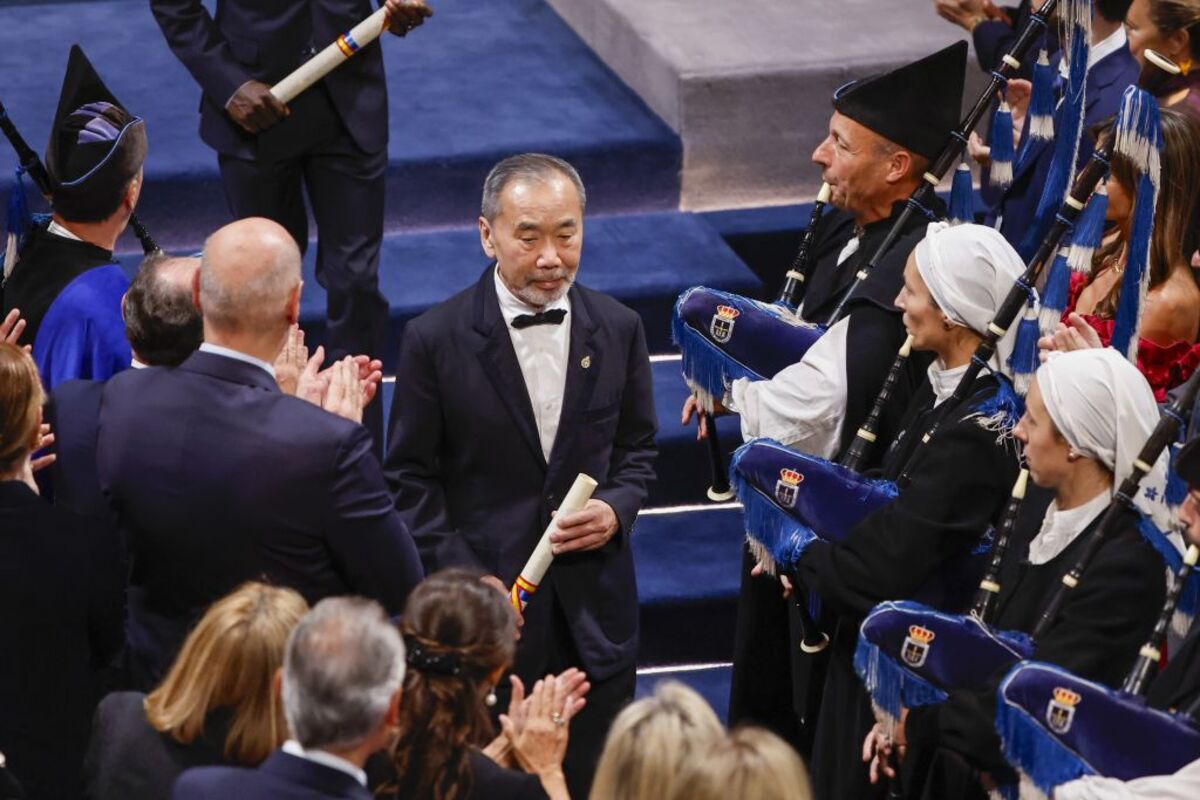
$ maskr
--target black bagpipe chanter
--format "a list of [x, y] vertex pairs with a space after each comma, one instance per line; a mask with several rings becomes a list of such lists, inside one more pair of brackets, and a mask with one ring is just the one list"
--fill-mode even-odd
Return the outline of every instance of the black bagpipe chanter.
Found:
[[770, 379], [786, 366], [798, 362], [811, 345], [842, 316], [848, 301], [912, 221], [914, 214], [925, 214], [932, 203], [941, 180], [960, 160], [969, 137], [1009, 80], [1017, 75], [1029, 50], [1044, 32], [1060, 0], [1045, 0], [1029, 19], [991, 78], [923, 177], [923, 182], [913, 193], [881, 242], [837, 301], [835, 309], [824, 321], [803, 321], [794, 313], [804, 293], [805, 281], [811, 269], [812, 247], [827, 195], [824, 189], [818, 198], [795, 261], [775, 305], [704, 287], [695, 287], [684, 292], [676, 302], [672, 323], [673, 338], [683, 354], [682, 373], [696, 396], [708, 423], [713, 484], [708, 496], [716, 501], [730, 498], [723, 460], [711, 418], [714, 401], [719, 401], [732, 381], [741, 378], [756, 380]]

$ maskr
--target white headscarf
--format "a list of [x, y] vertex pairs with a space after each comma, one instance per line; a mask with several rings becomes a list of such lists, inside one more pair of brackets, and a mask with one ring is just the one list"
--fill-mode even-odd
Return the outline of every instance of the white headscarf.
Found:
[[[1035, 374], [1046, 408], [1057, 429], [1077, 453], [1097, 459], [1114, 473], [1114, 489], [1130, 475], [1134, 461], [1160, 419], [1160, 413], [1151, 388], [1140, 372], [1122, 354], [1108, 347], [1065, 352], [1052, 352]], [[1165, 502], [1168, 457], [1165, 451], [1142, 482], [1134, 503], [1166, 534], [1172, 530], [1168, 508]]]
[[[1024, 271], [1024, 264], [1015, 250], [994, 228], [976, 224], [961, 224], [952, 226], [943, 221], [928, 225], [926, 236], [915, 246], [916, 265], [935, 302], [952, 322], [984, 335], [1002, 302]], [[1011, 377], [1008, 361], [1015, 343], [1017, 326], [1015, 322], [1000, 341], [990, 366], [994, 370]]]

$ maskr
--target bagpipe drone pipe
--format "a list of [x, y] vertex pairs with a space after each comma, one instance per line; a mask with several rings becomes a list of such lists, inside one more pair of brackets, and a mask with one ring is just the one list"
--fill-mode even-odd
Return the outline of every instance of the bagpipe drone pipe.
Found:
[[[961, 159], [969, 137], [1010, 79], [1016, 76], [1028, 52], [1042, 36], [1060, 0], [1046, 0], [1032, 14], [984, 88], [925, 173], [921, 184], [911, 195], [887, 233], [850, 284], [837, 299], [835, 309], [823, 322], [797, 320], [794, 310], [801, 297], [811, 264], [812, 245], [827, 195], [823, 187], [792, 269], [776, 304], [768, 304], [705, 287], [695, 287], [684, 292], [675, 305], [672, 322], [673, 339], [681, 351], [683, 376], [697, 397], [710, 431], [713, 401], [721, 399], [730, 383], [739, 378], [770, 379], [782, 368], [800, 360], [811, 345], [842, 316], [848, 301], [909, 225], [915, 213], [927, 216], [941, 180]], [[712, 500], [730, 497], [724, 477], [723, 457], [715, 436], [709, 435], [714, 485], [708, 492]], [[1082, 0], [1066, 0], [1067, 5], [1087, 3]], [[951, 208], [963, 204], [952, 199]]]

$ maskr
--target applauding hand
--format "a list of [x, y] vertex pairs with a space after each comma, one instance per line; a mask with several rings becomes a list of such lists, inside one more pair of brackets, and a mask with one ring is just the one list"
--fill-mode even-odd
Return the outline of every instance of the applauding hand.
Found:
[[[13, 308], [0, 323], [0, 341], [16, 345], [26, 326], [26, 321], [20, 317], [20, 313], [19, 309]], [[29, 353], [32, 348], [28, 345], [24, 345], [24, 350]]]
[[274, 367], [277, 383], [283, 393], [296, 395], [300, 376], [304, 369], [309, 357], [307, 348], [304, 344], [305, 335], [303, 330], [294, 324], [289, 327], [288, 335], [274, 363]]

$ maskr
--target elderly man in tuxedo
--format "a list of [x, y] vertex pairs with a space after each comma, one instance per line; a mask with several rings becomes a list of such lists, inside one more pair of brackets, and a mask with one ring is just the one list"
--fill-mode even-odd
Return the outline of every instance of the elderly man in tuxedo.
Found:
[[586, 472], [600, 483], [584, 510], [563, 517], [554, 536], [555, 561], [528, 608], [514, 671], [526, 682], [573, 666], [585, 669], [592, 684], [586, 709], [573, 719], [566, 771], [572, 796], [585, 797], [609, 721], [634, 692], [638, 613], [630, 535], [653, 473], [655, 418], [647, 347], [640, 317], [614, 299], [575, 283], [582, 249], [586, 192], [571, 165], [552, 156], [530, 154], [508, 157], [493, 168], [485, 183], [479, 229], [483, 251], [492, 260], [475, 284], [408, 323], [402, 340], [385, 470], [398, 507], [413, 533], [427, 571], [458, 564], [477, 568], [509, 585], [514, 580], [577, 474]]

